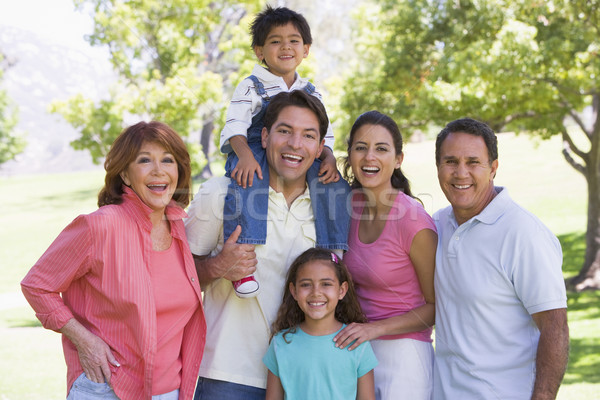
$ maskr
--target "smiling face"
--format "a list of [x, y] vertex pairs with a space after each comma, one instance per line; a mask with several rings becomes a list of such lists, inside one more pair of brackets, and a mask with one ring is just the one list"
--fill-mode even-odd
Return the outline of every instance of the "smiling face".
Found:
[[493, 180], [498, 166], [498, 160], [489, 163], [488, 151], [483, 137], [461, 132], [455, 132], [448, 135], [441, 144], [438, 168], [438, 179], [442, 190], [452, 206], [458, 224], [462, 224], [474, 216], [479, 214], [491, 201], [495, 195]]
[[360, 183], [362, 187], [379, 193], [383, 191], [392, 189], [391, 178], [395, 169], [400, 167], [403, 158], [402, 154], [396, 154], [392, 136], [390, 132], [384, 127], [380, 125], [367, 124], [362, 126], [356, 131], [349, 153], [349, 160], [355, 179]]
[[133, 191], [138, 195], [143, 202], [158, 214], [162, 214], [169, 203], [177, 187], [178, 179], [178, 172], [177, 163], [174, 156], [166, 151], [164, 147], [157, 143], [151, 142], [144, 142], [141, 147], [136, 157], [128, 166], [126, 170], [121, 173], [121, 177], [126, 185], [130, 186]]
[[294, 82], [296, 69], [302, 61], [309, 53], [310, 45], [304, 43], [301, 35], [297, 28], [290, 22], [281, 26], [275, 26], [269, 33], [263, 46], [255, 46], [254, 50], [258, 59], [265, 62], [270, 72], [278, 76], [283, 77], [289, 87]]
[[314, 260], [306, 263], [298, 269], [295, 282], [289, 284], [289, 289], [292, 295], [305, 315], [305, 324], [310, 327], [312, 332], [327, 332], [336, 329], [339, 324], [335, 318], [335, 310], [339, 300], [345, 296], [348, 289], [348, 282], [340, 283], [333, 266], [330, 261], [322, 260]]
[[306, 173], [315, 160], [321, 153], [324, 143], [320, 138], [318, 120], [314, 112], [306, 108], [294, 106], [287, 106], [281, 110], [276, 120], [271, 127], [270, 131], [263, 127], [262, 134], [262, 144], [266, 151], [267, 160], [269, 165], [269, 184], [276, 191], [286, 194], [299, 191], [303, 191], [306, 185]]

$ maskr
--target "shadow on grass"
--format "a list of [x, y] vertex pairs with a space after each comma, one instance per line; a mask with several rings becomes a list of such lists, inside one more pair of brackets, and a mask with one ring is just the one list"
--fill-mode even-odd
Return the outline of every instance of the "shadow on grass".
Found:
[[[585, 252], [585, 232], [575, 232], [558, 236], [563, 250], [563, 274], [566, 279], [576, 276], [583, 265]], [[567, 294], [568, 300], [569, 320], [583, 320], [600, 318], [600, 291], [591, 291], [577, 292], [570, 290]]]
[[567, 279], [577, 275], [583, 265], [585, 252], [585, 232], [575, 232], [558, 236], [563, 252], [563, 274], [566, 280]]
[[[68, 197], [68, 201], [71, 202], [87, 201], [91, 198], [96, 198], [101, 188], [95, 188], [91, 189], [73, 191], [69, 192]], [[58, 193], [55, 195], [51, 195], [40, 197], [40, 202], [46, 206], [49, 204], [55, 206], [61, 206], [65, 205], [65, 193]]]
[[48, 195], [40, 196], [33, 199], [33, 196], [29, 197], [27, 202], [17, 201], [19, 200], [9, 200], [11, 211], [12, 213], [27, 212], [33, 207], [37, 209], [41, 208], [54, 210], [57, 209], [71, 209], [74, 203], [75, 204], [87, 202], [91, 199], [96, 199], [101, 188], [89, 188], [91, 189], [75, 190]]
[[42, 327], [42, 324], [36, 319], [28, 319], [22, 318], [24, 319], [10, 319], [6, 321], [7, 326], [10, 328], [35, 328]]
[[33, 328], [42, 326], [39, 320], [35, 316], [33, 311], [27, 306], [17, 307], [2, 311], [0, 314], [0, 327], [7, 328]]
[[[584, 382], [594, 384], [600, 383], [600, 338], [595, 334], [584, 337], [571, 337], [570, 344], [569, 366], [563, 382], [565, 384], [576, 384]], [[586, 291], [582, 292], [568, 291], [568, 316], [569, 322], [583, 322], [590, 332], [597, 332], [596, 325], [600, 330], [600, 291]], [[583, 265], [585, 252], [585, 232], [575, 232], [558, 236], [563, 250], [563, 274], [566, 279], [576, 276]]]
[[568, 300], [567, 305], [569, 313], [569, 320], [572, 321], [579, 320], [600, 319], [600, 291], [587, 291], [585, 292], [568, 292], [567, 296]]
[[596, 338], [572, 338], [570, 342], [570, 346], [569, 365], [563, 382], [564, 384], [587, 383], [600, 383], [600, 374], [597, 372], [600, 371], [600, 341]]

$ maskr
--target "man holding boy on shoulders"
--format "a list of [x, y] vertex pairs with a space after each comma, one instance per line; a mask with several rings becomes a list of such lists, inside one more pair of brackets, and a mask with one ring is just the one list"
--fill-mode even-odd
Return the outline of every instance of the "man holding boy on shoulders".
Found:
[[[287, 271], [292, 261], [305, 250], [316, 245], [315, 222], [305, 173], [322, 151], [328, 120], [323, 104], [316, 98], [301, 90], [274, 95], [265, 115], [265, 126], [262, 132], [262, 144], [265, 149], [269, 170], [267, 237], [265, 246], [235, 243], [241, 231], [239, 226], [231, 237], [223, 244], [223, 203], [229, 181], [226, 177], [213, 178], [202, 184], [189, 209], [186, 230], [191, 250], [195, 257], [198, 274], [204, 293], [204, 303], [207, 328], [206, 348], [200, 370], [195, 399], [264, 399], [267, 373], [262, 358], [268, 347], [271, 324], [275, 318], [281, 301]], [[256, 274], [262, 285], [258, 297], [243, 299], [236, 296], [231, 282], [242, 278], [252, 273]], [[339, 193], [344, 200], [348, 193]]]

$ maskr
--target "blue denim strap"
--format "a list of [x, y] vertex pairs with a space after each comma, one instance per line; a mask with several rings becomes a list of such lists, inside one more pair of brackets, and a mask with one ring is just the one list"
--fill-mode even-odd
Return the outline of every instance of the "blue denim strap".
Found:
[[265, 101], [269, 102], [271, 98], [268, 95], [262, 83], [256, 76], [252, 75], [250, 75], [245, 79], [249, 79], [253, 81], [256, 93]]
[[316, 89], [315, 87], [311, 82], [307, 82], [307, 85], [303, 88], [307, 94], [313, 95], [316, 91]]

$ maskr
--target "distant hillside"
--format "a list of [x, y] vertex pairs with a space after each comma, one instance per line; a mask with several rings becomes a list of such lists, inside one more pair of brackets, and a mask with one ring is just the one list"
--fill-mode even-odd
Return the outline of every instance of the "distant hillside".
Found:
[[16, 160], [6, 163], [0, 167], [0, 175], [7, 176], [25, 173], [60, 172], [98, 168], [91, 162], [91, 158], [87, 152], [73, 150], [69, 143], [77, 137], [77, 132], [58, 115], [48, 113], [48, 107], [53, 99], [66, 99], [75, 94], [82, 93], [91, 98], [100, 98], [105, 93], [110, 82], [114, 80], [107, 57], [98, 49], [90, 49], [89, 55], [65, 46], [52, 43], [45, 38], [17, 28], [0, 26], [0, 48], [13, 65], [5, 72], [2, 87], [20, 108], [18, 130], [27, 132], [28, 145], [24, 153], [18, 156]]

